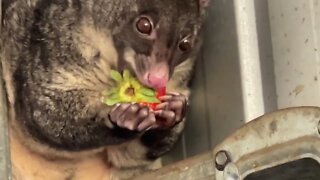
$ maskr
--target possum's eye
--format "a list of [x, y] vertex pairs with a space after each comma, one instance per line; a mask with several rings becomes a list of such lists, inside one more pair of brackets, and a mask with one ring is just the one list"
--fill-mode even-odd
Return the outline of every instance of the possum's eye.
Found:
[[187, 52], [191, 50], [192, 46], [192, 41], [190, 36], [186, 36], [188, 37], [183, 38], [179, 43], [178, 45], [179, 49], [183, 52]]
[[135, 27], [138, 32], [144, 35], [150, 35], [152, 32], [153, 28], [153, 24], [150, 18], [149, 18], [145, 16], [142, 16], [138, 18], [135, 23]]

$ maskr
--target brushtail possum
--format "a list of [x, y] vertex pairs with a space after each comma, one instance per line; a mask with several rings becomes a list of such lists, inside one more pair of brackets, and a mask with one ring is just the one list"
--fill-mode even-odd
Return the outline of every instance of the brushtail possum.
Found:
[[[105, 152], [107, 161], [111, 166], [119, 169], [145, 166], [170, 150], [177, 140], [184, 127], [186, 106], [189, 93], [188, 84], [201, 40], [200, 34], [205, 12], [210, 0], [46, 0], [6, 0], [3, 2], [1, 40], [1, 54], [2, 68], [8, 99], [11, 133], [16, 134], [28, 148], [48, 158], [72, 158], [85, 154]], [[165, 96], [161, 97], [161, 102], [154, 111], [142, 105], [135, 103], [121, 103], [111, 107], [102, 103], [102, 92], [107, 91], [113, 84], [109, 73], [112, 69], [122, 72], [127, 68], [145, 86], [155, 89], [166, 87], [168, 92]]]

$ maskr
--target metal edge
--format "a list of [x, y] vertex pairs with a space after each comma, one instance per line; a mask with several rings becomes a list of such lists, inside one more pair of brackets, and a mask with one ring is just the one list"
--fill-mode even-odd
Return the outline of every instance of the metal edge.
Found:
[[261, 69], [259, 48], [255, 10], [254, 0], [234, 0], [234, 5], [236, 21], [236, 26], [238, 38], [239, 58], [240, 64], [240, 68], [242, 83], [242, 95], [244, 106], [244, 119], [246, 123], [253, 119], [265, 113], [264, 101]]
[[[296, 160], [295, 158], [309, 157], [319, 162], [320, 154], [320, 143], [316, 143], [316, 141], [320, 142], [319, 130], [320, 108], [318, 107], [293, 107], [291, 108], [281, 109], [277, 111], [269, 113], [255, 119], [233, 133], [216, 147], [212, 152], [217, 155], [221, 151], [227, 152], [229, 160], [224, 166], [222, 170], [215, 169], [216, 179], [223, 179], [226, 173], [225, 171], [229, 171], [232, 169], [233, 173], [237, 173], [237, 176], [242, 178], [250, 173], [272, 166], [273, 167], [279, 164]], [[292, 156], [288, 156], [288, 152], [295, 152]], [[281, 154], [287, 154], [287, 157], [281, 157]], [[227, 168], [230, 164], [232, 168]], [[289, 122], [292, 126], [288, 126]]]

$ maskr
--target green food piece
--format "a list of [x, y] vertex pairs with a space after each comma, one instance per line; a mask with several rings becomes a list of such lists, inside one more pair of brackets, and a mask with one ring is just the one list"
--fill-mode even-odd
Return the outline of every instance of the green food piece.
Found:
[[155, 90], [146, 87], [141, 84], [136, 78], [131, 75], [130, 71], [126, 69], [126, 71], [125, 69], [122, 76], [118, 71], [112, 70], [111, 71], [111, 75], [112, 79], [116, 82], [114, 87], [111, 87], [110, 91], [106, 91], [102, 93], [105, 98], [104, 103], [109, 106], [110, 106], [114, 105], [118, 103], [129, 102], [139, 102], [156, 103], [160, 103], [159, 99], [157, 99]]
[[118, 101], [120, 100], [114, 99], [107, 99], [104, 103], [109, 106], [112, 106], [120, 102]]
[[141, 88], [141, 93], [148, 96], [155, 96], [156, 94], [154, 90], [147, 88]]
[[121, 82], [122, 81], [122, 77], [120, 73], [118, 71], [112, 70], [111, 71], [111, 75], [112, 79], [113, 79], [117, 82]]
[[124, 81], [129, 81], [134, 78], [131, 77], [131, 76], [130, 72], [128, 70], [124, 70], [123, 77]]

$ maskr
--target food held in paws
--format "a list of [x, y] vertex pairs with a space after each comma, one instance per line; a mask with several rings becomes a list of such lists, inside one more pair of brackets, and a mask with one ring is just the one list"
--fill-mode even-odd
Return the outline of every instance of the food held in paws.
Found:
[[114, 81], [115, 81], [115, 85], [110, 91], [106, 92], [104, 92], [104, 96], [105, 98], [104, 103], [109, 106], [110, 106], [114, 105], [118, 103], [133, 102], [139, 103], [143, 105], [145, 105], [151, 108], [151, 109], [155, 109], [156, 105], [160, 103], [161, 102], [158, 98], [166, 94], [166, 88], [161, 88], [156, 91], [152, 89], [146, 87], [141, 84], [136, 78], [132, 76], [128, 70], [124, 70], [123, 74], [122, 76], [119, 72], [112, 70], [111, 71], [111, 76]]

